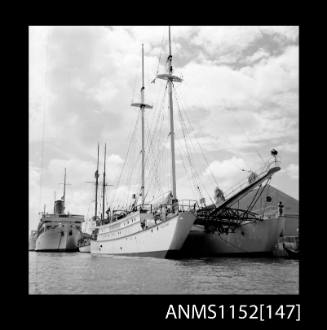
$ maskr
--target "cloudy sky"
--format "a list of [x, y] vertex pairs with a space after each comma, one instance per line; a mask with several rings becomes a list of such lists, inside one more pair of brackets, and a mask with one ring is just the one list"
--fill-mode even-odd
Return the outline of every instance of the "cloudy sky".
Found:
[[[151, 82], [157, 73], [164, 73], [167, 54], [168, 26], [62, 27], [38, 27], [29, 27], [29, 224], [34, 229], [39, 221], [38, 214], [46, 203], [47, 211], [52, 211], [54, 197], [61, 198], [64, 168], [67, 168], [68, 181], [71, 185], [67, 187], [67, 211], [92, 216], [94, 198], [93, 185], [86, 181], [93, 181], [96, 162], [97, 143], [101, 143], [101, 157], [104, 142], [108, 145], [107, 164], [110, 195], [115, 200], [119, 193], [128, 194], [137, 186], [134, 175], [139, 179], [139, 163], [132, 157], [140, 157], [139, 110], [129, 105], [138, 101], [141, 81], [141, 45], [144, 44], [146, 101], [155, 107], [146, 112], [147, 144], [148, 155], [155, 150], [150, 148], [152, 140], [163, 148], [160, 152], [165, 161], [159, 160], [158, 152], [147, 160], [149, 168], [155, 168], [146, 178], [149, 186], [157, 181], [158, 171], [162, 178], [169, 172], [169, 149], [168, 124], [163, 128], [165, 139], [154, 140], [157, 135], [153, 135], [161, 113], [168, 120], [167, 97], [164, 98], [165, 82], [158, 80]], [[204, 194], [212, 195], [215, 184], [227, 190], [246, 177], [247, 173], [240, 169], [255, 170], [269, 160], [271, 148], [277, 148], [283, 169], [273, 177], [272, 184], [291, 196], [298, 198], [298, 124], [299, 28], [292, 26], [174, 26], [172, 30], [172, 44], [174, 72], [183, 78], [183, 82], [175, 86], [176, 153], [177, 173], [177, 193], [179, 198], [198, 198], [193, 185], [201, 185]], [[189, 151], [183, 143], [183, 126], [178, 121], [181, 112], [188, 126], [189, 140]], [[134, 163], [136, 169], [134, 174], [125, 169], [125, 177], [120, 175], [122, 168]], [[192, 158], [193, 171], [186, 166], [190, 164], [188, 156]], [[168, 177], [160, 182], [164, 185], [170, 181]]]

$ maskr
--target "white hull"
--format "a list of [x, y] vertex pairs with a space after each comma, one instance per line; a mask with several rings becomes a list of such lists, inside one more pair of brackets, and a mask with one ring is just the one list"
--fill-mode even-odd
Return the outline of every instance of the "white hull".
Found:
[[203, 225], [194, 225], [191, 230], [189, 235], [186, 240], [182, 250], [183, 255], [194, 256], [228, 255], [239, 254], [265, 254], [272, 253], [274, 247], [284, 230], [285, 222], [285, 217], [275, 217], [259, 221], [246, 223], [236, 229], [234, 233], [221, 233], [217, 232], [211, 233], [206, 233]]
[[[181, 212], [171, 216], [167, 220], [154, 225], [146, 229], [141, 229], [140, 224], [137, 218], [137, 214], [125, 217], [127, 220], [136, 219], [134, 224], [130, 225], [129, 227], [121, 228], [119, 234], [121, 237], [114, 237], [111, 239], [102, 238], [98, 236], [97, 240], [91, 240], [91, 254], [98, 254], [127, 255], [150, 256], [163, 258], [167, 258], [175, 255], [181, 248], [195, 220], [195, 216], [190, 212]], [[110, 234], [115, 230], [111, 230]]]
[[66, 227], [51, 229], [47, 230], [39, 235], [36, 241], [35, 251], [78, 251], [78, 241], [81, 237], [81, 231], [74, 228], [70, 229], [67, 225]]

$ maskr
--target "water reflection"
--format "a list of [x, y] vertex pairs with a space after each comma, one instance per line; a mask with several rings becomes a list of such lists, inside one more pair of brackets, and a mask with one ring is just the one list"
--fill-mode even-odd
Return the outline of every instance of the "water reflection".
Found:
[[173, 260], [150, 258], [118, 256], [94, 256], [82, 253], [45, 253], [29, 252], [29, 293], [34, 294], [128, 294], [276, 294], [298, 294], [298, 280], [299, 266], [298, 261], [294, 260], [266, 258], [206, 258]]

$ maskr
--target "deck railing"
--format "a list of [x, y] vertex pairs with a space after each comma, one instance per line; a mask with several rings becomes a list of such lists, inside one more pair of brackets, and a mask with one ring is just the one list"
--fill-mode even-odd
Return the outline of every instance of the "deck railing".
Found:
[[195, 211], [198, 207], [199, 206], [197, 201], [195, 200], [181, 200], [177, 202], [178, 206], [178, 210], [182, 212], [191, 211]]

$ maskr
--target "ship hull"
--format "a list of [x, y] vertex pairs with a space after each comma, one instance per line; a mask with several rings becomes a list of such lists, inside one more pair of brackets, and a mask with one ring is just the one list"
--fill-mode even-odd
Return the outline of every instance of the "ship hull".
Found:
[[120, 238], [108, 240], [91, 240], [91, 254], [97, 254], [125, 255], [128, 256], [147, 256], [161, 258], [169, 258], [178, 257], [178, 253], [186, 239], [195, 220], [195, 216], [190, 212], [182, 212], [174, 215], [165, 221], [151, 227], [147, 229], [138, 231], [129, 235], [124, 236]]
[[237, 228], [234, 233], [220, 233], [216, 231], [212, 233], [206, 233], [203, 225], [194, 225], [181, 250], [182, 256], [208, 256], [231, 255], [263, 255], [272, 254], [274, 246], [283, 232], [285, 224], [285, 217], [273, 217], [275, 218], [266, 219], [262, 221], [250, 222], [244, 224]]
[[81, 233], [78, 229], [73, 229], [69, 230], [68, 228], [57, 228], [53, 229], [50, 229], [40, 234], [36, 240], [35, 251], [41, 251], [48, 252], [52, 251], [57, 252], [71, 252], [78, 251], [78, 241], [81, 237]]
[[90, 247], [90, 245], [87, 245], [83, 246], [79, 246], [79, 252], [84, 253], [89, 253], [91, 252]]

